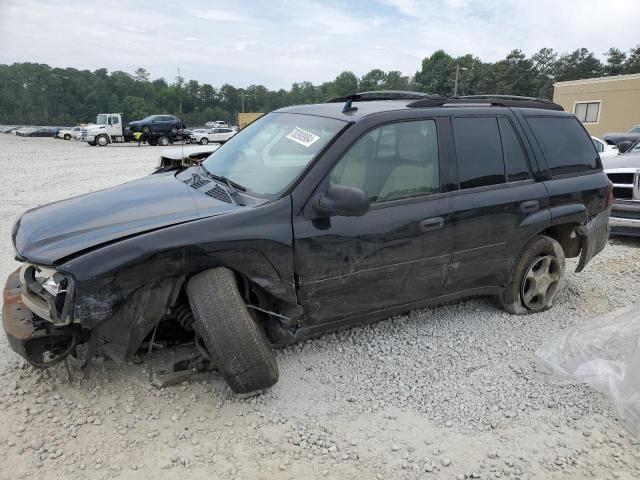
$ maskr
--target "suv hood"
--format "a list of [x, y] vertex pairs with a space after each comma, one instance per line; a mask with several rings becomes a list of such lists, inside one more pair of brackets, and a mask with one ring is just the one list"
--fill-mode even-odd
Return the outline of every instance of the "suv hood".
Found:
[[640, 169], [640, 154], [634, 153], [627, 153], [618, 155], [614, 156], [606, 157], [602, 160], [604, 170], [613, 169], [629, 168], [632, 169]]
[[52, 265], [67, 256], [125, 237], [177, 224], [247, 208], [215, 199], [197, 191], [176, 178], [173, 172], [151, 175], [121, 185], [53, 203], [27, 211], [13, 227], [13, 240], [18, 256], [31, 262], [43, 265]]

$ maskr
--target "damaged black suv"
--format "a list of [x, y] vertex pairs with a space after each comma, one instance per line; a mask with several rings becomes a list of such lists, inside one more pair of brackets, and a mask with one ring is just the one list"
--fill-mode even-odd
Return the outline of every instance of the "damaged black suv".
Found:
[[8, 278], [4, 293], [3, 322], [11, 347], [35, 366], [48, 367], [74, 352], [77, 344], [89, 342], [89, 358], [98, 348], [116, 360], [128, 360], [159, 325], [174, 322], [193, 334], [202, 359], [219, 371], [234, 392], [245, 393], [267, 388], [278, 380], [278, 368], [272, 347], [286, 345], [334, 329], [378, 320], [399, 312], [474, 295], [495, 296], [507, 311], [517, 314], [541, 312], [551, 307], [564, 278], [565, 257], [579, 257], [578, 272], [607, 244], [611, 188], [593, 144], [579, 121], [556, 104], [538, 99], [493, 96], [444, 99], [411, 92], [358, 93], [323, 104], [283, 108], [252, 123], [197, 166], [171, 168], [119, 186], [43, 206], [26, 212], [13, 227], [13, 243], [22, 267]]

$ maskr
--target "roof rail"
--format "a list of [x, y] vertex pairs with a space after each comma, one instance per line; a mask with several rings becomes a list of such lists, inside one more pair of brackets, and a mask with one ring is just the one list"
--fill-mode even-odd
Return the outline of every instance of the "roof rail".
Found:
[[439, 95], [435, 95], [422, 92], [391, 90], [380, 90], [376, 91], [355, 92], [348, 94], [342, 97], [338, 97], [327, 100], [327, 103], [338, 103], [350, 101], [365, 101], [386, 100], [409, 99], [440, 99], [445, 98]]
[[565, 111], [563, 107], [549, 100], [530, 97], [525, 97], [502, 95], [474, 95], [439, 99], [421, 99], [409, 103], [406, 107], [413, 108], [433, 107], [458, 105], [461, 106], [477, 106], [480, 104], [501, 107], [532, 108], [561, 111]]

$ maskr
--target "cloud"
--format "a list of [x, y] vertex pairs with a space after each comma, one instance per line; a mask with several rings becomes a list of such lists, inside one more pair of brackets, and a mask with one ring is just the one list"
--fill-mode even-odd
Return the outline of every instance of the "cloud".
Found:
[[[565, 1], [539, 0], [534, 4], [520, 0], [383, 0], [354, 2], [347, 0], [309, 0], [303, 3], [293, 0], [270, 0], [267, 9], [262, 1], [250, 0], [234, 3], [217, 0], [215, 6], [204, 0], [190, 0], [188, 10], [179, 15], [174, 11], [149, 8], [139, 1], [126, 6], [126, 17], [119, 0], [67, 0], [55, 3], [44, 0], [0, 0], [2, 11], [0, 17], [0, 63], [37, 62], [58, 66], [93, 70], [99, 68], [132, 72], [139, 67], [147, 69], [154, 78], [162, 76], [172, 82], [179, 67], [183, 77], [218, 86], [224, 83], [240, 86], [263, 84], [270, 88], [288, 88], [292, 83], [306, 80], [318, 83], [331, 80], [344, 69], [362, 75], [372, 69], [395, 70], [411, 75], [419, 68], [421, 59], [440, 48], [455, 56], [471, 53], [486, 61], [495, 61], [505, 57], [515, 47], [530, 55], [545, 46], [564, 53], [584, 46], [601, 56], [612, 45], [625, 50], [638, 44], [636, 20], [632, 15], [618, 15], [615, 20], [615, 28], [606, 29], [606, 35], [594, 34], [593, 13], [611, 11], [610, 0]], [[638, 0], [616, 0], [615, 11], [634, 11]], [[163, 55], [140, 54], [151, 48]], [[540, 12], [554, 12], [540, 21]]]
[[401, 13], [407, 16], [413, 17], [417, 17], [419, 12], [419, 2], [412, 0], [380, 0], [383, 4], [394, 7]]
[[126, 25], [121, 25], [121, 28], [128, 31], [140, 33], [145, 33], [146, 31], [132, 26]]
[[217, 9], [199, 10], [190, 9], [190, 13], [194, 16], [200, 19], [217, 21], [222, 22], [243, 22], [248, 20], [248, 18], [238, 12], [216, 8]]

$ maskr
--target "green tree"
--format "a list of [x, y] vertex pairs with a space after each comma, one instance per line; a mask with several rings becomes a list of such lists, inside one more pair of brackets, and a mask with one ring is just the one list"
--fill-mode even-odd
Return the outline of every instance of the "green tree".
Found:
[[443, 50], [436, 50], [430, 57], [423, 59], [420, 71], [416, 72], [415, 77], [415, 82], [419, 89], [425, 92], [442, 95], [450, 95], [453, 93], [456, 67], [454, 59]]
[[606, 64], [604, 67], [604, 73], [611, 76], [614, 75], [619, 75], [625, 73], [626, 69], [626, 64], [627, 58], [626, 53], [617, 48], [611, 47], [605, 54], [606, 60]]

